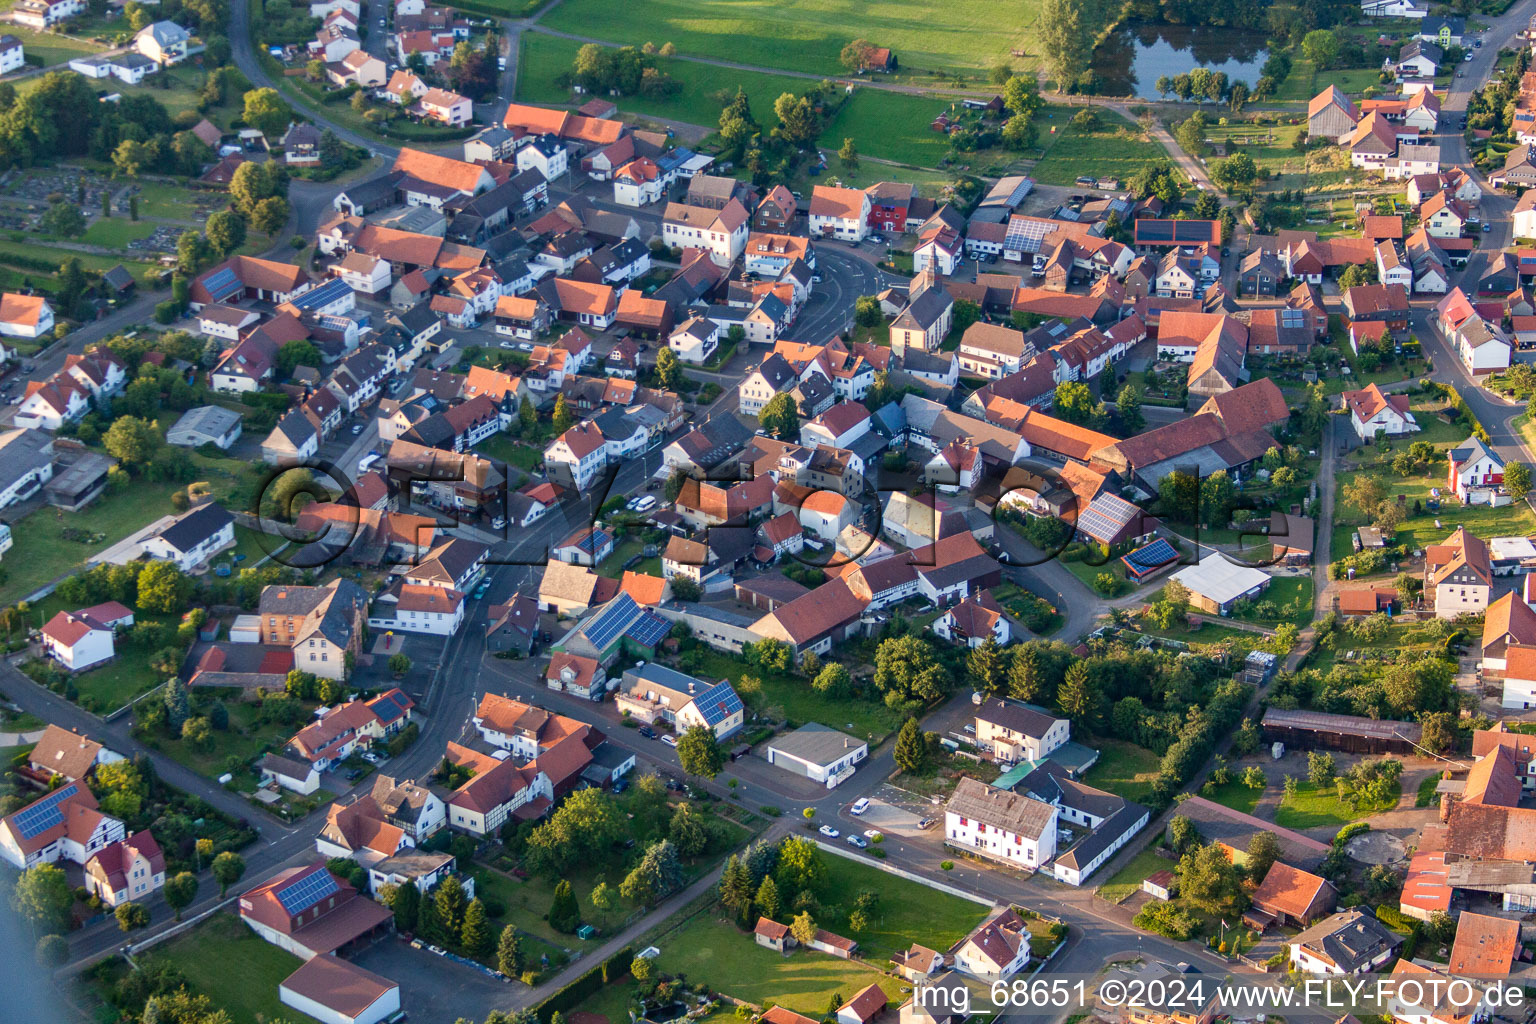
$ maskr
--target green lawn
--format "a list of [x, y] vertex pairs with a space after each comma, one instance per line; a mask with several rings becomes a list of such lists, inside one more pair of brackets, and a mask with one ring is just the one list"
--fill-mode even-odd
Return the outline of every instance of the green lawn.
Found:
[[81, 55], [99, 51], [102, 47], [90, 41], [48, 32], [40, 32], [8, 22], [6, 31], [22, 40], [27, 56], [40, 56], [46, 66], [64, 63]]
[[949, 151], [948, 136], [931, 128], [934, 117], [958, 104], [958, 102], [864, 88], [855, 91], [831, 119], [819, 141], [823, 148], [835, 152], [847, 137], [853, 138], [859, 155], [894, 160], [921, 167], [935, 167]]
[[531, 472], [534, 466], [542, 460], [543, 456], [542, 450], [516, 441], [506, 434], [498, 432], [476, 447], [476, 452], [490, 458], [498, 460], [527, 472]]
[[1234, 768], [1232, 772], [1234, 778], [1224, 785], [1214, 787], [1209, 791], [1202, 789], [1200, 795], [1215, 802], [1246, 814], [1251, 814], [1263, 793], [1263, 789], [1253, 789], [1245, 785], [1235, 777], [1241, 773]]
[[[122, 263], [137, 279], [154, 264], [140, 260], [127, 260], [114, 256], [60, 250], [44, 243], [19, 242], [0, 238], [0, 264], [6, 263], [7, 256], [25, 257], [61, 264], [66, 258], [75, 257], [79, 259], [83, 270], [102, 272]], [[42, 277], [37, 270], [27, 270], [33, 278]]]
[[1314, 587], [1311, 575], [1275, 577], [1269, 586], [1255, 601], [1255, 605], [1271, 601], [1278, 607], [1278, 618], [1266, 617], [1255, 612], [1247, 615], [1232, 614], [1232, 618], [1268, 626], [1288, 621], [1302, 626], [1313, 619], [1313, 597]]
[[[171, 511], [170, 495], [182, 485], [137, 480], [129, 489], [117, 494], [107, 493], [81, 512], [71, 513], [44, 506], [11, 525], [19, 542], [6, 553], [2, 562], [8, 575], [0, 588], [0, 605], [13, 604], [55, 578], [67, 574], [91, 556]], [[64, 538], [64, 531], [72, 529], [103, 537], [100, 542], [88, 543]]]
[[[610, 1024], [629, 1024], [628, 1008], [634, 997], [634, 983], [626, 974], [603, 987], [569, 1010], [566, 1015], [568, 1019], [576, 1014], [593, 1015], [604, 1018]], [[627, 965], [620, 965], [620, 970], [627, 971]]]
[[1341, 526], [1335, 530], [1334, 551], [1338, 553], [1342, 537], [1343, 551], [1347, 553], [1350, 528], [1361, 524], [1360, 512], [1342, 494], [1342, 486], [1354, 479], [1356, 473], [1375, 473], [1387, 487], [1389, 496], [1405, 495], [1409, 516], [1398, 529], [1396, 542], [1410, 550], [1442, 542], [1459, 526], [1466, 526], [1469, 531], [1484, 539], [1501, 536], [1526, 536], [1536, 533], [1536, 517], [1524, 503], [1514, 503], [1498, 508], [1482, 505], [1463, 506], [1452, 502], [1444, 503], [1439, 511], [1412, 515], [1414, 500], [1428, 501], [1430, 488], [1442, 485], [1443, 479], [1437, 471], [1425, 476], [1403, 478], [1379, 468], [1374, 467], [1337, 475], [1341, 489], [1337, 499], [1336, 520]]
[[119, 709], [130, 700], [164, 682], [164, 678], [145, 663], [143, 652], [128, 651], [105, 666], [76, 675], [73, 680], [81, 700], [92, 699], [98, 712], [105, 713]]
[[[827, 907], [819, 920], [824, 928], [858, 941], [863, 957], [872, 961], [885, 959], [917, 942], [936, 949], [947, 949], [979, 925], [989, 909], [984, 906], [881, 871], [851, 858], [829, 855], [822, 858], [828, 869], [828, 891], [839, 894], [840, 905], [834, 913]], [[877, 892], [880, 901], [868, 929], [852, 930], [847, 918], [856, 896], [866, 890]]]
[[1303, 125], [1259, 125], [1252, 122], [1235, 121], [1227, 125], [1212, 124], [1206, 129], [1205, 137], [1214, 143], [1226, 143], [1228, 155], [1241, 151], [1248, 154], [1260, 169], [1275, 175], [1285, 174], [1300, 175], [1305, 171], [1304, 155], [1291, 147], [1296, 137], [1305, 130]]
[[1437, 800], [1436, 789], [1443, 777], [1439, 774], [1431, 774], [1421, 781], [1416, 794], [1415, 806], [1419, 808], [1429, 807], [1435, 804]]
[[942, 18], [923, 0], [892, 0], [879, 4], [852, 4], [835, 0], [643, 0], [618, 5], [603, 0], [571, 0], [552, 9], [540, 23], [551, 29], [608, 40], [618, 45], [671, 42], [684, 54], [829, 76], [843, 75], [838, 53], [853, 38], [864, 38], [877, 46], [890, 47], [903, 70], [984, 69], [1009, 58], [1010, 49], [1040, 52], [1034, 28], [1040, 8], [1036, 0], [956, 0], [944, 6]]
[[[766, 124], [774, 123], [773, 103], [783, 92], [802, 92], [816, 83], [807, 79], [727, 68], [674, 59], [659, 58], [659, 68], [680, 83], [681, 91], [671, 98], [655, 100], [639, 96], [624, 97], [617, 100], [622, 112], [673, 119], [713, 129], [718, 123], [722, 104], [717, 94], [733, 95], [738, 87], [746, 91], [756, 117]], [[519, 102], [555, 105], [573, 103], [572, 93], [554, 83], [559, 74], [569, 71], [581, 42], [528, 31], [522, 35], [518, 71], [517, 98]], [[605, 21], [619, 12], [604, 11]]]
[[266, 750], [277, 749], [296, 731], [295, 727], [259, 721], [257, 704], [239, 700], [239, 691], [206, 690], [200, 688], [195, 695], [194, 714], [205, 715], [213, 700], [222, 699], [229, 711], [230, 727], [227, 731], [214, 731], [212, 743], [208, 751], [198, 751], [180, 739], [155, 738], [153, 745], [179, 762], [210, 779], [216, 779], [227, 770], [226, 761], [233, 756], [244, 762], [252, 761]]
[[1170, 870], [1175, 867], [1175, 862], [1157, 854], [1150, 845], [1098, 889], [1097, 895], [1114, 903], [1120, 903], [1139, 890], [1144, 880], [1161, 870]]
[[1100, 752], [1099, 759], [1088, 771], [1085, 781], [1092, 786], [1114, 793], [1128, 800], [1142, 802], [1150, 800], [1153, 782], [1159, 774], [1160, 758], [1150, 750], [1121, 740], [1103, 739], [1094, 741]]
[[1321, 787], [1305, 781], [1298, 781], [1296, 797], [1284, 796], [1275, 814], [1275, 823], [1283, 828], [1302, 829], [1325, 826], [1340, 826], [1395, 807], [1398, 801], [1399, 789], [1394, 785], [1389, 799], [1377, 805], [1362, 800], [1355, 809], [1340, 801], [1333, 785]]
[[761, 1005], [771, 1000], [803, 1014], [824, 1014], [834, 995], [845, 1000], [873, 982], [880, 985], [894, 1004], [904, 1000], [902, 979], [882, 974], [859, 963], [800, 948], [786, 956], [756, 944], [752, 935], [706, 911], [679, 929], [668, 933], [658, 943], [662, 951], [656, 962], [660, 971], [685, 976], [690, 984], [703, 983], [732, 997]]
[[146, 238], [155, 231], [156, 224], [147, 220], [133, 221], [127, 217], [115, 216], [111, 218], [97, 218], [81, 237], [80, 241], [90, 244], [119, 249], [124, 249], [130, 241]]
[[[1044, 142], [1049, 148], [1045, 156], [1036, 163], [1030, 175], [1043, 184], [1072, 185], [1078, 176], [1115, 177], [1123, 183], [1145, 163], [1168, 158], [1166, 151], [1136, 125], [1106, 111], [1099, 111], [1100, 127], [1092, 130], [1081, 130], [1070, 125], [1070, 108], [1054, 108], [1058, 114], [1050, 122], [1037, 118]], [[1056, 127], [1056, 138], [1053, 143], [1048, 133], [1051, 127]]]
[[[232, 1024], [257, 1024], [279, 1020], [298, 1020], [300, 1015], [280, 1002], [278, 991], [281, 981], [303, 964], [299, 958], [260, 938], [232, 913], [221, 913], [152, 951], [147, 958], [171, 962], [186, 979], [189, 989], [196, 993], [207, 995], [215, 1006], [228, 1012]], [[201, 881], [204, 888], [213, 884], [207, 877]]]
[[[866, 738], [873, 747], [901, 726], [903, 717], [883, 704], [870, 700], [834, 699], [815, 692], [803, 678], [764, 672], [750, 672], [762, 681], [761, 692], [742, 694], [745, 701], [755, 710], [768, 712], [774, 717], [783, 717], [800, 724], [813, 721]], [[702, 657], [702, 666], [696, 675], [708, 680], [729, 679], [736, 682], [748, 670], [741, 659], [707, 650]]]
[[1314, 95], [1332, 85], [1349, 95], [1359, 97], [1366, 87], [1374, 85], [1380, 86], [1380, 68], [1348, 68], [1318, 72], [1314, 75], [1313, 84]]

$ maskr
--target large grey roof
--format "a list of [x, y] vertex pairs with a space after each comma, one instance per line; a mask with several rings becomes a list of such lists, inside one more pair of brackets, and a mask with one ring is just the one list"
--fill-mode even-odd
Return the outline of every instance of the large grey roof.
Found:
[[962, 778], [946, 807], [947, 812], [1021, 835], [1037, 838], [1054, 824], [1055, 808], [1035, 798], [994, 788], [971, 778]]
[[775, 737], [769, 744], [770, 749], [824, 767], [848, 755], [851, 751], [865, 745], [864, 741], [815, 722], [804, 725], [795, 731]]
[[29, 428], [12, 430], [0, 436], [0, 487], [6, 487], [30, 473], [50, 464], [52, 460], [52, 437], [43, 431]]

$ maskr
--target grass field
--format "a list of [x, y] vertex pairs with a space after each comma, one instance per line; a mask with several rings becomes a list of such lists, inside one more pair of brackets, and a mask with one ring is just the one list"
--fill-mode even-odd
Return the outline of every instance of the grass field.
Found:
[[1421, 781], [1416, 794], [1415, 807], [1420, 808], [1430, 807], [1437, 802], [1436, 789], [1443, 777], [1439, 774], [1431, 774]]
[[1275, 823], [1283, 828], [1302, 829], [1325, 826], [1340, 826], [1395, 807], [1398, 801], [1399, 789], [1394, 785], [1390, 798], [1377, 805], [1362, 800], [1355, 809], [1340, 801], [1333, 784], [1321, 788], [1309, 782], [1298, 780], [1296, 797], [1284, 796], [1276, 810]]
[[[1041, 125], [1042, 140], [1049, 148], [1030, 173], [1039, 183], [1070, 186], [1078, 176], [1113, 177], [1120, 179], [1122, 183], [1145, 163], [1168, 158], [1164, 149], [1136, 125], [1106, 111], [1100, 111], [1100, 126], [1089, 131], [1072, 127], [1068, 113], [1063, 108], [1053, 108], [1058, 112], [1054, 119], [1036, 121]], [[1050, 126], [1057, 126], [1057, 137], [1053, 142], [1048, 134]]]
[[[866, 960], [888, 959], [898, 951], [907, 949], [915, 940], [931, 948], [948, 949], [982, 921], [989, 908], [899, 877], [848, 858], [828, 854], [822, 858], [828, 869], [828, 891], [839, 894], [841, 913], [826, 914], [822, 926], [857, 941]], [[865, 889], [879, 894], [879, 903], [868, 928], [854, 931], [846, 920], [856, 896]]]
[[[1200, 795], [1215, 802], [1246, 814], [1251, 814], [1256, 806], [1263, 790], [1249, 788], [1236, 778], [1223, 785], [1214, 787], [1209, 791], [1202, 790]], [[1241, 773], [1233, 770], [1234, 776]]]
[[1160, 757], [1148, 749], [1120, 740], [1103, 739], [1094, 741], [1100, 751], [1100, 758], [1088, 771], [1085, 781], [1091, 785], [1113, 793], [1131, 801], [1145, 801], [1151, 798], [1152, 784], [1159, 772]]
[[496, 433], [476, 447], [477, 452], [490, 458], [498, 460], [527, 472], [531, 471], [543, 458], [542, 450], [513, 440], [508, 434]]
[[[91, 506], [79, 512], [71, 513], [47, 507], [38, 510], [11, 525], [17, 536], [26, 539], [6, 552], [3, 563], [8, 576], [0, 588], [0, 604], [13, 604], [52, 579], [66, 574], [85, 560], [160, 516], [171, 512], [170, 495], [179, 485], [152, 483], [140, 480], [123, 493], [104, 495]], [[64, 530], [71, 528], [105, 536], [101, 543], [91, 544], [65, 539]]]
[[620, 45], [671, 42], [684, 54], [829, 76], [844, 74], [838, 55], [845, 44], [858, 37], [891, 49], [903, 69], [978, 71], [1009, 57], [1010, 49], [1038, 50], [1034, 29], [1040, 12], [1037, 0], [952, 0], [939, 18], [924, 0], [893, 0], [877, 5], [847, 3], [842, 0], [643, 0], [617, 5], [604, 0], [571, 0], [548, 13], [540, 23], [554, 30], [600, 38]]
[[666, 934], [658, 944], [663, 950], [656, 964], [662, 972], [685, 975], [689, 983], [704, 983], [732, 997], [761, 1005], [770, 1000], [804, 1014], [823, 1014], [834, 995], [846, 999], [873, 982], [880, 985], [894, 1004], [902, 1002], [904, 982], [860, 964], [818, 952], [798, 948], [787, 956], [756, 944], [751, 935], [705, 911], [679, 930]]
[[841, 146], [844, 138], [852, 137], [859, 155], [894, 160], [922, 167], [934, 167], [949, 151], [947, 136], [930, 128], [934, 117], [951, 107], [952, 103], [937, 99], [865, 88], [856, 90], [829, 123], [820, 140], [822, 147], [834, 151]]
[[[725, 68], [674, 59], [659, 58], [659, 67], [682, 85], [681, 93], [669, 99], [653, 100], [635, 95], [617, 100], [622, 111], [683, 121], [713, 129], [718, 123], [722, 104], [716, 94], [734, 95], [738, 86], [746, 91], [758, 121], [774, 122], [772, 103], [785, 91], [802, 92], [815, 83], [806, 79]], [[519, 102], [553, 104], [572, 103], [571, 92], [554, 84], [557, 76], [570, 69], [581, 42], [528, 31], [522, 35], [516, 96]]]
[[40, 32], [8, 22], [6, 32], [19, 38], [23, 43], [27, 56], [41, 56], [45, 66], [60, 64], [85, 54], [97, 52], [102, 48], [91, 41], [47, 32]]
[[[221, 913], [152, 951], [150, 958], [173, 963], [194, 993], [207, 995], [215, 1006], [227, 1011], [232, 1024], [258, 1024], [265, 1021], [294, 1020], [298, 1015], [280, 1002], [278, 991], [281, 981], [301, 965], [301, 959], [262, 939], [240, 922], [233, 913]], [[205, 877], [202, 884], [205, 888], [214, 883]]]
[[[812, 690], [805, 679], [761, 671], [754, 673], [762, 683], [761, 692], [742, 694], [747, 704], [756, 710], [771, 710], [775, 716], [782, 716], [799, 723], [813, 721], [866, 738], [873, 747], [902, 725], [903, 716], [876, 701], [829, 698]], [[697, 676], [703, 679], [723, 679], [738, 680], [745, 670], [745, 664], [738, 659], [713, 652], [706, 652]]]
[[98, 710], [105, 713], [120, 708], [130, 700], [164, 682], [164, 678], [144, 662], [143, 652], [129, 651], [107, 665], [75, 676], [73, 680], [81, 700], [93, 699]]
[[[281, 748], [283, 741], [294, 732], [292, 727], [260, 721], [258, 704], [238, 700], [239, 695], [237, 691], [225, 696], [225, 704], [229, 711], [230, 727], [224, 731], [214, 731], [212, 743], [207, 751], [198, 751], [180, 739], [170, 740], [162, 737], [156, 741], [159, 749], [187, 767], [211, 779], [216, 779], [227, 770], [225, 762], [232, 755], [244, 761], [251, 761], [266, 747]], [[207, 707], [199, 706], [194, 709], [194, 714], [207, 714]]]
[[1137, 891], [1145, 879], [1161, 870], [1171, 870], [1176, 863], [1159, 855], [1149, 846], [1097, 890], [1097, 895], [1114, 903], [1121, 903]]
[[[1276, 576], [1269, 587], [1255, 600], [1255, 604], [1272, 601], [1279, 609], [1279, 618], [1266, 618], [1256, 614], [1241, 616], [1234, 614], [1233, 618], [1268, 626], [1287, 621], [1302, 625], [1312, 620], [1313, 590], [1313, 579], [1309, 576]], [[1287, 608], [1294, 608], [1290, 613]]]
[[130, 241], [146, 238], [153, 233], [156, 227], [155, 223], [142, 219], [134, 221], [126, 217], [115, 216], [111, 218], [99, 218], [93, 222], [80, 239], [83, 243], [118, 249], [126, 248]]

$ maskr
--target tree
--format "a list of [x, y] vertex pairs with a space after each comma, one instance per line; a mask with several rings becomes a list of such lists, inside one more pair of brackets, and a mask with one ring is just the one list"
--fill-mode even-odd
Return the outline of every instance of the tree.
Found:
[[565, 933], [573, 933], [581, 923], [579, 907], [570, 880], [562, 879], [556, 885], [547, 918], [551, 926], [558, 931]]
[[839, 58], [840, 63], [845, 70], [856, 73], [868, 67], [875, 47], [867, 40], [861, 38], [852, 40], [842, 48]]
[[665, 390], [676, 390], [683, 378], [681, 363], [676, 354], [670, 347], [662, 346], [657, 352], [655, 372], [658, 385]]
[[1116, 406], [1120, 421], [1125, 432], [1134, 434], [1142, 430], [1145, 424], [1145, 419], [1142, 410], [1143, 395], [1140, 387], [1133, 382], [1129, 382], [1121, 387], [1116, 398]]
[[683, 803], [678, 805], [673, 815], [668, 831], [668, 837], [677, 848], [680, 856], [692, 858], [702, 853], [707, 846], [709, 838], [708, 834], [689, 804]]
[[1280, 857], [1282, 852], [1276, 835], [1269, 831], [1255, 832], [1248, 846], [1245, 867], [1249, 877], [1256, 883], [1261, 883], [1271, 867]]
[[1511, 461], [1506, 464], [1504, 473], [1503, 482], [1505, 490], [1517, 500], [1523, 499], [1531, 489], [1531, 470], [1525, 462]]
[[[458, 943], [461, 939], [464, 916], [468, 901], [468, 897], [459, 878], [455, 875], [449, 875], [438, 884], [432, 902], [442, 929], [450, 943]], [[557, 885], [555, 904], [552, 905], [551, 917], [554, 913], [554, 906], [559, 904], [559, 890]]]
[[733, 853], [728, 860], [723, 870], [720, 885], [720, 903], [734, 916], [741, 918], [751, 905], [753, 896], [751, 875], [745, 864]]
[[758, 416], [761, 426], [771, 436], [781, 440], [796, 440], [799, 434], [800, 422], [791, 396], [787, 393], [780, 393], [771, 398], [761, 409]]
[[1175, 853], [1181, 855], [1199, 843], [1201, 838], [1193, 821], [1188, 817], [1181, 815], [1176, 815], [1170, 820], [1168, 828], [1169, 841]]
[[519, 406], [519, 423], [522, 430], [525, 434], [533, 430], [537, 424], [537, 411], [526, 393]]
[[1424, 746], [1433, 751], [1441, 753], [1449, 753], [1455, 749], [1458, 739], [1455, 714], [1448, 712], [1429, 712], [1421, 715], [1422, 732], [1421, 741]]
[[807, 96], [798, 96], [786, 91], [775, 101], [774, 110], [780, 123], [773, 129], [773, 134], [791, 146], [802, 147], [812, 145], [822, 129], [821, 118]]
[[1057, 695], [1058, 704], [1063, 714], [1077, 726], [1091, 732], [1098, 723], [1100, 715], [1100, 698], [1097, 686], [1085, 661], [1077, 661], [1069, 666]]
[[47, 968], [56, 968], [61, 966], [69, 960], [70, 952], [68, 940], [62, 935], [53, 934], [43, 936], [35, 945], [35, 955], [38, 962]]
[[1101, 428], [1107, 419], [1107, 412], [1102, 402], [1096, 402], [1087, 384], [1080, 382], [1064, 382], [1057, 385], [1053, 397], [1053, 412], [1066, 421], [1096, 429]]
[[851, 171], [856, 170], [859, 164], [859, 157], [854, 138], [850, 137], [845, 137], [838, 153], [839, 158], [844, 168]]
[[243, 117], [246, 122], [260, 131], [270, 139], [276, 139], [294, 119], [294, 114], [274, 88], [261, 88], [245, 92], [243, 99]]
[[119, 416], [112, 424], [103, 438], [103, 445], [109, 454], [126, 464], [136, 467], [147, 465], [159, 451], [161, 439], [157, 426], [153, 422], [130, 416]]
[[1191, 155], [1196, 157], [1203, 156], [1207, 148], [1204, 136], [1204, 131], [1206, 126], [1205, 119], [1198, 112], [1179, 124], [1175, 130], [1175, 137], [1181, 148]]
[[184, 723], [180, 734], [182, 739], [195, 751], [206, 753], [212, 746], [212, 729], [207, 717], [195, 716], [187, 719]]
[[193, 585], [192, 580], [173, 563], [165, 561], [151, 561], [139, 572], [137, 588], [137, 603], [144, 611], [165, 614], [175, 613], [184, 609], [191, 596]]
[[1179, 865], [1180, 894], [1182, 899], [1199, 909], [1216, 914], [1227, 913], [1233, 909], [1242, 890], [1237, 868], [1218, 844], [1214, 843], [1184, 854]]
[[520, 977], [526, 966], [527, 961], [515, 925], [508, 924], [501, 932], [497, 946], [497, 968], [504, 975], [514, 978]]
[[219, 884], [221, 900], [228, 887], [238, 881], [243, 875], [246, 869], [246, 865], [242, 857], [233, 851], [226, 850], [215, 856], [210, 866], [211, 872]]
[[714, 778], [724, 765], [724, 753], [712, 729], [705, 726], [696, 726], [687, 730], [677, 741], [676, 749], [680, 764], [687, 773], [706, 778]]
[[1208, 528], [1223, 528], [1230, 520], [1231, 512], [1237, 501], [1237, 494], [1235, 486], [1225, 469], [1219, 469], [1204, 478], [1201, 483], [1200, 506], [1201, 519]]
[[852, 680], [848, 671], [841, 663], [831, 662], [822, 667], [812, 680], [812, 688], [817, 692], [833, 698], [846, 698], [852, 692]]
[[76, 205], [61, 201], [52, 204], [41, 218], [40, 226], [45, 233], [61, 238], [75, 238], [85, 232], [85, 218]]
[[462, 931], [461, 945], [465, 955], [477, 958], [486, 956], [491, 950], [494, 941], [487, 918], [486, 906], [480, 898], [471, 900], [466, 910]]
[[1005, 670], [1002, 651], [996, 640], [995, 636], [989, 633], [981, 645], [972, 648], [966, 657], [966, 669], [975, 687], [985, 693], [992, 694], [999, 690], [1005, 677]]
[[1210, 168], [1210, 175], [1213, 182], [1226, 191], [1235, 191], [1251, 187], [1257, 176], [1257, 168], [1251, 156], [1246, 153], [1239, 152], [1215, 162]]
[[755, 905], [763, 915], [772, 919], [776, 918], [781, 908], [776, 883], [771, 875], [764, 875], [755, 897]]
[[394, 914], [396, 930], [407, 934], [416, 932], [419, 919], [422, 901], [419, 889], [411, 882], [399, 887], [390, 906]]
[[1339, 57], [1340, 45], [1338, 38], [1332, 31], [1320, 28], [1309, 32], [1302, 38], [1301, 47], [1303, 56], [1314, 65], [1317, 70], [1326, 70], [1332, 67]]
[[918, 774], [925, 768], [927, 759], [927, 748], [917, 718], [908, 717], [904, 722], [899, 731], [892, 755], [898, 768], [908, 774]]
[[918, 634], [883, 639], [876, 650], [874, 685], [884, 695], [887, 705], [893, 707], [908, 707], [939, 700], [949, 692], [951, 681], [947, 670], [937, 658], [931, 645]]
[[284, 344], [278, 351], [276, 357], [276, 367], [285, 376], [291, 375], [297, 366], [320, 367], [322, 363], [321, 355], [313, 343], [305, 339], [295, 339]]
[[575, 417], [565, 400], [565, 395], [561, 394], [557, 398], [552, 414], [552, 425], [557, 433], [563, 433], [575, 423]]
[[802, 945], [806, 945], [815, 940], [818, 930], [816, 923], [808, 911], [799, 914], [793, 919], [790, 927], [791, 933]]
[[190, 705], [186, 686], [177, 678], [173, 677], [166, 685], [163, 697], [167, 723], [172, 732], [179, 735], [181, 728], [190, 716]]
[[682, 870], [676, 847], [669, 841], [664, 840], [650, 844], [637, 867], [621, 882], [620, 894], [636, 903], [649, 905], [674, 893], [682, 885]]
[[1355, 479], [1343, 485], [1340, 492], [1347, 502], [1368, 515], [1379, 504], [1387, 498], [1386, 487], [1376, 476], [1364, 473], [1355, 474]]
[[650, 958], [636, 955], [631, 962], [629, 970], [632, 978], [643, 985], [650, 978], [653, 966]]
[[877, 327], [883, 322], [884, 316], [878, 297], [871, 295], [856, 297], [855, 304], [855, 323], [860, 326], [867, 327]]
[[286, 225], [291, 209], [288, 200], [280, 196], [272, 196], [258, 202], [250, 213], [250, 225], [263, 234], [269, 237], [276, 235]]
[[1244, 770], [1241, 780], [1245, 787], [1251, 789], [1264, 789], [1268, 783], [1262, 768], [1256, 765], [1251, 765]]
[[219, 254], [226, 256], [244, 244], [246, 233], [246, 219], [239, 213], [231, 209], [212, 214], [208, 219], [205, 232], [210, 243]]
[[1093, 42], [1093, 32], [1090, 28], [1091, 16], [1085, 21], [1084, 0], [1045, 0], [1037, 24], [1037, 30], [1042, 43], [1045, 69], [1055, 81], [1059, 91], [1069, 91], [1079, 80], [1088, 68]]
[[164, 897], [175, 913], [175, 920], [180, 921], [182, 911], [194, 902], [198, 889], [198, 881], [196, 876], [190, 872], [183, 871], [166, 880], [163, 887]]
[[41, 863], [26, 870], [16, 881], [11, 897], [11, 906], [32, 928], [35, 935], [62, 932], [68, 927], [70, 910], [73, 904], [73, 893], [63, 870], [51, 864]]
[[127, 932], [147, 927], [150, 922], [150, 915], [148, 909], [141, 904], [129, 901], [118, 905], [113, 912], [121, 932]]
[[761, 128], [752, 115], [749, 99], [742, 88], [738, 87], [736, 95], [723, 107], [718, 124], [721, 137], [727, 149], [739, 155], [755, 136], [759, 135]]
[[606, 911], [613, 907], [613, 897], [612, 890], [605, 881], [599, 881], [589, 894], [589, 900], [596, 909]]
[[1336, 773], [1336, 763], [1332, 753], [1312, 751], [1308, 753], [1307, 757], [1309, 781], [1318, 786], [1325, 786], [1334, 780]]

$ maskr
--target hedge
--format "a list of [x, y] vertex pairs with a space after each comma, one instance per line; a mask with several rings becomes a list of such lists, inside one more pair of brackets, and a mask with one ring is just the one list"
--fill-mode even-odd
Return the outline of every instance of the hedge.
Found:
[[558, 1011], [563, 1013], [573, 1008], [627, 970], [636, 953], [632, 946], [626, 946], [603, 963], [594, 967], [554, 993], [534, 1010], [541, 1024], [548, 1024], [553, 1014]]
[[1454, 385], [1436, 381], [1425, 381], [1427, 386], [1449, 400], [1458, 413], [1465, 417], [1473, 435], [1485, 443], [1491, 443], [1490, 435]]

